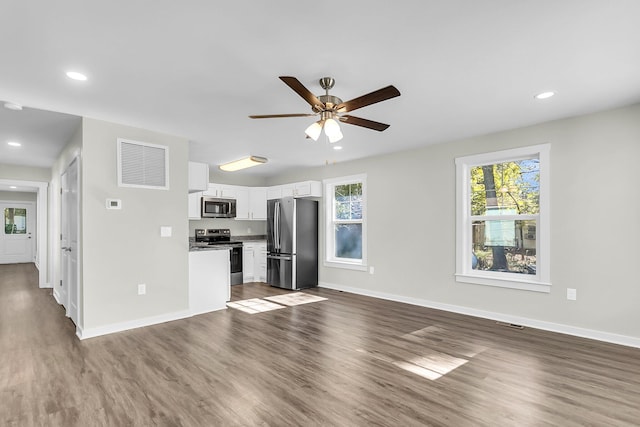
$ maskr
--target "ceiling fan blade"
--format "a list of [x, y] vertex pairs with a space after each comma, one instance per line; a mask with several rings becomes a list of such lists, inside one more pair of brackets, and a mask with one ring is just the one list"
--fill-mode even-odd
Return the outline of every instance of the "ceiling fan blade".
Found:
[[317, 110], [321, 110], [325, 108], [324, 104], [312, 93], [300, 82], [297, 78], [289, 76], [280, 76], [279, 78], [299, 95], [307, 101], [313, 108]]
[[336, 108], [337, 112], [347, 112], [351, 111], [376, 103], [399, 96], [400, 96], [400, 91], [392, 85], [391, 85], [367, 94], [339, 104]]
[[345, 123], [363, 127], [379, 131], [383, 131], [389, 127], [390, 125], [353, 116], [346, 115], [339, 117], [339, 121]]
[[253, 119], [274, 118], [278, 118], [297, 117], [303, 117], [314, 116], [318, 114], [316, 114], [308, 113], [310, 114], [305, 113], [302, 113], [298, 114], [282, 114], [260, 115], [250, 115], [249, 117]]

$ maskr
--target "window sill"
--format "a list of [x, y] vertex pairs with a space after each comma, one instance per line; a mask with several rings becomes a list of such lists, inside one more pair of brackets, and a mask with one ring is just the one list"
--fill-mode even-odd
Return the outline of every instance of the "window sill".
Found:
[[336, 268], [347, 269], [361, 271], [367, 271], [367, 266], [363, 264], [359, 263], [353, 263], [333, 261], [327, 261], [325, 260], [323, 264], [325, 267]]
[[546, 293], [550, 293], [551, 287], [551, 283], [546, 283], [537, 281], [517, 279], [510, 278], [506, 279], [491, 277], [480, 277], [475, 275], [461, 274], [455, 274], [457, 282], [476, 284], [490, 286], [507, 288]]

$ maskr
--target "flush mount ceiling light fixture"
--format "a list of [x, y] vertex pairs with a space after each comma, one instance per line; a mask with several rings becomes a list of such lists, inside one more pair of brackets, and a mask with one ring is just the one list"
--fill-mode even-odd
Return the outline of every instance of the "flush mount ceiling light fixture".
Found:
[[555, 93], [554, 91], [547, 91], [535, 95], [534, 98], [540, 100], [547, 99], [552, 97], [556, 94]]
[[79, 81], [85, 81], [87, 80], [87, 76], [86, 75], [79, 72], [73, 71], [68, 71], [67, 73], [66, 71], [66, 76], [71, 79]]
[[5, 102], [4, 105], [5, 108], [10, 110], [19, 111], [23, 109], [22, 105], [10, 102]]
[[267, 158], [256, 156], [250, 156], [245, 158], [230, 162], [219, 166], [219, 169], [229, 172], [240, 170], [266, 163], [268, 160]]
[[285, 76], [278, 77], [307, 102], [311, 106], [313, 113], [257, 115], [248, 116], [253, 119], [296, 117], [320, 116], [320, 120], [307, 127], [305, 134], [313, 140], [317, 140], [323, 130], [331, 143], [338, 142], [343, 136], [338, 121], [379, 131], [384, 131], [390, 125], [343, 114], [366, 106], [400, 96], [398, 89], [391, 85], [345, 102], [335, 96], [329, 95], [329, 90], [333, 88], [335, 81], [332, 77], [324, 77], [319, 80], [320, 86], [325, 90], [325, 94], [317, 97], [312, 93], [295, 77]]
[[22, 144], [20, 142], [14, 141], [9, 141], [8, 140], [7, 145], [14, 147], [21, 147]]

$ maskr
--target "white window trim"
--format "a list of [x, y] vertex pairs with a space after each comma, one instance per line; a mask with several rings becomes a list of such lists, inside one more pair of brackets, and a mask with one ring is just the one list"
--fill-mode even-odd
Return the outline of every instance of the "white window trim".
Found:
[[[327, 267], [348, 269], [362, 271], [367, 271], [367, 187], [367, 174], [360, 174], [350, 176], [327, 179], [323, 180], [324, 191], [325, 235], [325, 253], [323, 265]], [[342, 258], [337, 258], [333, 257], [334, 251], [333, 214], [334, 193], [333, 190], [336, 185], [352, 184], [358, 182], [362, 182], [362, 199], [363, 203], [362, 210], [362, 257], [361, 261], [355, 261]]]
[[[456, 281], [460, 282], [525, 290], [549, 293], [551, 289], [550, 270], [550, 149], [550, 144], [539, 145], [468, 156], [456, 158], [456, 198], [457, 202], [456, 215]], [[471, 248], [470, 205], [470, 169], [476, 166], [528, 158], [539, 157], [540, 189], [540, 208], [537, 220], [536, 261], [537, 275], [525, 275], [514, 273], [495, 272], [472, 270]]]

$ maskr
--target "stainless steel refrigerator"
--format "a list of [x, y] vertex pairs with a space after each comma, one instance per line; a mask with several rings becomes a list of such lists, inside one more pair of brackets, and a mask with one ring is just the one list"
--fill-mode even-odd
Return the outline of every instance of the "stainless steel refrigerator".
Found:
[[292, 197], [287, 197], [268, 201], [267, 206], [267, 283], [273, 286], [288, 289], [300, 289], [318, 286], [318, 201], [306, 199], [296, 199]]

